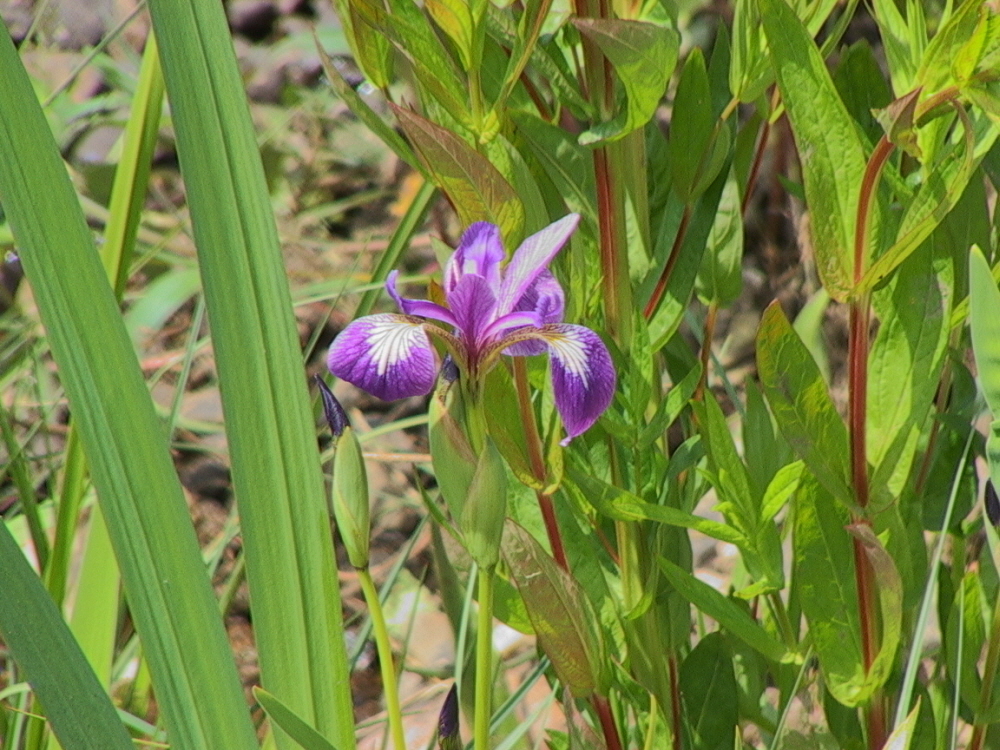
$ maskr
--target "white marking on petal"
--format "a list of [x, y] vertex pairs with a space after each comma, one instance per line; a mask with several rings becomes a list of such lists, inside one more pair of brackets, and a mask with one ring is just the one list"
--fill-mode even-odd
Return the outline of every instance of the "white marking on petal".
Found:
[[586, 380], [590, 370], [588, 362], [586, 345], [583, 341], [566, 335], [562, 333], [547, 332], [546, 338], [560, 361], [568, 372], [581, 379]]
[[397, 319], [380, 321], [372, 325], [368, 334], [368, 341], [371, 359], [375, 362], [378, 375], [384, 375], [388, 369], [402, 361], [409, 359], [414, 346], [418, 346], [422, 343], [421, 324], [401, 321]]

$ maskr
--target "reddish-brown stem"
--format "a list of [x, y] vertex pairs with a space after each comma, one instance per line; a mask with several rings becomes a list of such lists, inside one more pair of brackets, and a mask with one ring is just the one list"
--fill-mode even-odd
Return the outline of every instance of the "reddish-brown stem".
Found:
[[695, 392], [694, 400], [702, 401], [704, 389], [706, 385], [711, 357], [711, 349], [715, 326], [718, 308], [717, 302], [713, 300], [709, 305], [704, 328], [702, 345], [700, 357], [702, 368], [701, 377]]
[[[515, 386], [518, 397], [518, 406], [522, 424], [524, 428], [532, 475], [539, 483], [544, 483], [547, 474], [542, 449], [542, 443], [530, 400], [530, 394], [527, 377], [527, 368], [524, 358], [514, 357], [513, 362]], [[536, 489], [536, 495], [545, 525], [547, 534], [555, 560], [564, 570], [568, 571], [568, 564], [557, 521], [551, 496]]]
[[758, 179], [765, 149], [769, 138], [771, 125], [769, 121], [765, 120], [761, 129], [756, 146], [754, 157], [748, 177], [741, 205], [741, 215], [745, 217], [750, 199]]
[[644, 319], [649, 320], [657, 310], [664, 295], [671, 276], [679, 258], [681, 247], [685, 238], [691, 215], [691, 207], [689, 203], [684, 210], [667, 263], [657, 282], [652, 294], [643, 311]]
[[683, 746], [682, 728], [682, 714], [679, 683], [679, 670], [676, 654], [671, 654], [668, 659], [668, 665], [670, 684], [672, 723], [673, 746], [674, 750], [682, 750]]
[[[870, 301], [868, 293], [862, 293], [852, 300], [850, 310], [849, 359], [849, 396], [848, 419], [850, 439], [852, 481], [857, 506], [862, 512], [869, 506], [870, 496], [866, 438], [867, 394], [867, 363], [869, 351]], [[867, 264], [867, 229], [881, 171], [894, 147], [884, 135], [876, 146], [866, 166], [861, 185], [855, 226], [853, 280], [856, 286], [863, 279]], [[864, 668], [869, 671], [877, 655], [878, 625], [876, 618], [874, 573], [859, 539], [853, 539], [853, 546]], [[865, 712], [868, 731], [868, 746], [874, 750], [883, 746], [886, 738], [885, 714], [882, 696], [876, 693]], [[866, 517], [856, 517], [854, 522], [871, 523]]]
[[596, 694], [592, 696], [591, 701], [598, 715], [607, 748], [607, 750], [622, 750], [622, 745], [609, 702], [605, 697]]

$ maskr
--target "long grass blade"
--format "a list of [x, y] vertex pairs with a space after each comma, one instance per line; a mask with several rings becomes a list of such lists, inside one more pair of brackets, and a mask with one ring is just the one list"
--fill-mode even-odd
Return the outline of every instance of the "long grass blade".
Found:
[[[81, 209], [32, 86], [8, 34], [0, 33], [0, 199], [14, 230], [26, 276], [30, 282], [89, 463], [122, 574], [131, 611], [153, 674], [158, 704], [173, 746], [192, 750], [256, 746], [256, 738], [201, 559], [183, 494], [168, 452], [166, 440]], [[65, 665], [51, 652], [43, 667], [46, 675], [65, 680]], [[49, 712], [65, 710], [51, 699], [45, 703]]]
[[[264, 687], [341, 750], [354, 748], [353, 717], [331, 533], [312, 415], [278, 238], [258, 148], [222, 4], [201, 0], [152, 0], [150, 8], [157, 37], [199, 259], [220, 384], [235, 493], [240, 512], [255, 631]], [[292, 747], [286, 735], [276, 732], [280, 746]]]

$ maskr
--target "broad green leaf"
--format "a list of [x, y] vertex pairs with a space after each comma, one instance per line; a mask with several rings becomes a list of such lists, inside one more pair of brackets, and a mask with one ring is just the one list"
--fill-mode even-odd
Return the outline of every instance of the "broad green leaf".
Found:
[[373, 0], [353, 0], [354, 8], [359, 16], [387, 37], [411, 65], [420, 86], [456, 120], [468, 127], [475, 127], [467, 102], [467, 86], [427, 18], [413, 0], [392, 0], [384, 4]]
[[769, 60], [766, 39], [760, 20], [760, 12], [758, 0], [735, 0], [733, 23], [732, 62], [729, 73], [730, 91], [742, 103], [749, 103], [758, 99], [772, 82], [774, 74]]
[[464, 69], [468, 71], [472, 69], [474, 61], [473, 51], [474, 45], [474, 24], [470, 4], [464, 0], [426, 0], [425, 8], [435, 22], [445, 33], [453, 43], [459, 54]]
[[[158, 41], [206, 300], [244, 546], [263, 685], [278, 694], [297, 713], [344, 750], [354, 748], [353, 720], [338, 583], [313, 415], [302, 367], [302, 357], [277, 230], [245, 93], [223, 7], [217, 4], [182, 0], [151, 0], [149, 6]], [[290, 743], [278, 732], [279, 748]], [[213, 746], [235, 745], [232, 737]], [[220, 721], [217, 731], [229, 731], [225, 721]]]
[[68, 750], [132, 750], [132, 742], [108, 696], [35, 571], [31, 568], [4, 522], [0, 521], [0, 567], [4, 572], [4, 606], [0, 607], [0, 634], [22, 672], [20, 677], [30, 682], [33, 691], [44, 705], [47, 718], [62, 746]]
[[570, 468], [568, 474], [573, 483], [581, 490], [583, 495], [598, 511], [612, 519], [623, 521], [649, 520], [681, 528], [690, 528], [717, 539], [728, 542], [740, 547], [747, 547], [748, 541], [742, 533], [731, 526], [685, 512], [677, 508], [649, 503], [629, 492], [619, 489], [574, 468]]
[[881, 38], [884, 46], [894, 94], [899, 97], [916, 88], [916, 74], [927, 43], [926, 23], [920, 3], [909, 1], [905, 4], [907, 12], [905, 19], [894, 0], [874, 0], [872, 4], [873, 17], [879, 27]]
[[789, 443], [824, 487], [842, 502], [850, 506], [854, 501], [850, 482], [849, 449], [847, 430], [831, 399], [825, 382], [816, 364], [788, 322], [776, 301], [765, 310], [757, 335], [757, 359], [762, 388], [780, 429]]
[[868, 364], [868, 394], [867, 449], [869, 462], [889, 485], [890, 494], [897, 497], [909, 471], [920, 429], [925, 421], [935, 395], [949, 333], [953, 283], [953, 266], [951, 256], [937, 251], [934, 241], [928, 241], [901, 266], [885, 288], [874, 293], [874, 305], [879, 314], [880, 326], [870, 350]]
[[[129, 604], [157, 689], [158, 704], [172, 744], [195, 750], [229, 746], [255, 747], [256, 740], [181, 490], [160, 421], [155, 412], [111, 288], [43, 114], [8, 34], [0, 31], [0, 66], [5, 82], [0, 88], [0, 200], [22, 251], [21, 260], [31, 286], [90, 467], [121, 569]], [[50, 703], [47, 711], [65, 710]]]
[[687, 203], [693, 198], [695, 185], [698, 180], [707, 160], [707, 151], [713, 140], [713, 129], [718, 121], [712, 110], [710, 86], [704, 56], [700, 48], [695, 47], [689, 54], [682, 70], [674, 100], [670, 129], [672, 184], [682, 202]]
[[892, 97], [878, 62], [871, 47], [866, 40], [860, 40], [841, 52], [839, 63], [833, 73], [833, 80], [839, 94], [848, 112], [865, 134], [869, 143], [874, 144], [883, 133], [872, 111], [886, 107], [892, 102]]
[[437, 185], [451, 200], [464, 226], [480, 221], [488, 221], [499, 226], [505, 238], [520, 237], [524, 227], [524, 210], [519, 198], [511, 186], [491, 163], [458, 135], [406, 109], [392, 107], [401, 126], [414, 145], [427, 171]]
[[686, 729], [690, 733], [684, 746], [697, 750], [725, 750], [733, 747], [737, 729], [740, 721], [738, 692], [732, 657], [722, 633], [715, 631], [702, 638], [682, 662], [680, 672], [680, 690], [685, 709]]
[[777, 514], [798, 488], [801, 481], [805, 465], [800, 459], [783, 467], [775, 475], [765, 491], [761, 505], [760, 513], [762, 520], [770, 520]]
[[805, 192], [810, 215], [810, 233], [819, 271], [825, 287], [834, 299], [844, 301], [853, 287], [854, 267], [853, 253], [856, 216], [866, 158], [855, 125], [838, 94], [820, 54], [809, 33], [784, 0], [759, 0], [761, 20], [768, 41], [779, 88], [791, 123], [802, 165]]
[[975, 572], [969, 572], [962, 578], [960, 587], [951, 603], [944, 635], [944, 659], [953, 684], [958, 684], [962, 698], [975, 713], [981, 709], [980, 700], [982, 680], [980, 673], [980, 662], [987, 635], [985, 616], [992, 607], [987, 605], [979, 575]]
[[509, 115], [516, 125], [517, 133], [543, 168], [569, 209], [580, 214], [596, 225], [596, 187], [592, 155], [564, 130], [531, 114], [519, 111], [511, 111]]
[[864, 667], [852, 540], [845, 528], [849, 520], [844, 506], [832, 501], [829, 493], [813, 480], [804, 480], [796, 496], [794, 541], [795, 573], [802, 609], [808, 622], [811, 639], [819, 659], [826, 685], [835, 698], [845, 706], [856, 706], [866, 700]]
[[391, 81], [392, 73], [391, 45], [385, 35], [379, 33], [359, 14], [356, 3], [351, 0], [333, 0], [344, 33], [355, 61], [362, 72], [376, 87], [385, 90]]
[[714, 619], [728, 631], [768, 659], [776, 663], [795, 663], [799, 657], [789, 650], [762, 627], [740, 606], [691, 574], [663, 557], [658, 560], [661, 569], [671, 584], [682, 596], [693, 604], [701, 611]]
[[969, 316], [973, 349], [975, 356], [980, 386], [994, 419], [1000, 419], [1000, 290], [993, 280], [990, 267], [979, 247], [973, 247], [970, 254], [969, 278], [970, 294], [970, 307]]
[[700, 300], [707, 305], [713, 302], [722, 307], [730, 305], [739, 295], [742, 289], [743, 221], [739, 188], [732, 170], [724, 188], [696, 282], [696, 291]]
[[874, 573], [880, 612], [881, 638], [874, 660], [868, 670], [860, 700], [865, 700], [885, 685], [893, 667], [901, 636], [903, 617], [903, 586], [900, 574], [892, 557], [867, 524], [855, 524], [847, 530], [861, 544], [867, 560]]
[[575, 697], [585, 697], [594, 693], [605, 694], [608, 688], [609, 673], [602, 635], [590, 602], [575, 579], [556, 564], [528, 532], [509, 519], [504, 530], [503, 554], [514, 581], [524, 600], [540, 646], [551, 661], [560, 679]]
[[253, 691], [254, 697], [265, 711], [270, 719], [285, 732], [301, 747], [305, 750], [336, 750], [335, 746], [327, 740], [274, 695], [258, 686], [254, 686]]
[[591, 145], [601, 141], [615, 140], [645, 125], [655, 113], [676, 64], [680, 38], [676, 30], [650, 22], [632, 20], [577, 18], [573, 22], [577, 29], [597, 45], [614, 67], [626, 93], [627, 103], [626, 109], [610, 121], [596, 125], [581, 135], [579, 141], [582, 145]]
[[963, 2], [937, 32], [926, 48], [917, 73], [915, 84], [923, 89], [925, 96], [931, 96], [950, 86], [963, 84], [977, 67], [983, 55], [998, 43], [1000, 31], [989, 19], [997, 14], [987, 3]]

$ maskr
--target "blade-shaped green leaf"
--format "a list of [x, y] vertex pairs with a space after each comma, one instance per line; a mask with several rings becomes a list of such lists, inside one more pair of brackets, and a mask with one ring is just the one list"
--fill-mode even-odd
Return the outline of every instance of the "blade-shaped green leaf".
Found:
[[824, 285], [834, 299], [844, 300], [853, 286], [853, 254], [855, 222], [865, 158], [855, 125], [838, 94], [825, 64], [808, 31], [785, 0], [759, 0], [761, 22], [768, 41], [780, 91], [792, 126], [802, 166], [805, 191], [810, 214], [810, 234]]
[[765, 311], [757, 334], [757, 359], [762, 388], [779, 427], [787, 440], [823, 485], [841, 501], [850, 504], [854, 501], [849, 479], [848, 444], [847, 430], [832, 401], [821, 373], [805, 346], [790, 325], [779, 304], [774, 302]]
[[0, 33], [0, 66], [5, 84], [0, 89], [0, 197], [22, 250], [21, 259], [35, 297], [87, 457], [122, 573], [127, 597], [157, 689], [157, 700], [173, 745], [194, 750], [232, 746], [255, 747], [256, 739], [192, 528], [183, 494], [170, 458], [161, 422], [157, 418], [111, 288], [45, 119], [7, 33]]
[[275, 696], [262, 688], [256, 685], [253, 689], [253, 694], [273, 722], [279, 726], [300, 746], [306, 750], [336, 750], [335, 746], [328, 741], [318, 732], [304, 721]]
[[525, 529], [509, 519], [504, 530], [503, 555], [512, 574], [512, 578], [524, 600], [540, 645], [552, 662], [557, 673], [575, 697], [584, 697], [596, 692], [603, 695], [607, 688], [608, 672], [603, 640], [596, 625], [597, 618], [588, 599], [577, 581], [551, 558]]
[[845, 528], [849, 520], [845, 508], [833, 501], [829, 493], [813, 479], [805, 479], [796, 495], [794, 543], [795, 572], [802, 608], [808, 622], [810, 635], [820, 661], [826, 685], [837, 701], [847, 706], [856, 706], [867, 698], [864, 689], [866, 678], [862, 654], [860, 622], [852, 540]]
[[605, 140], [615, 140], [646, 124], [654, 114], [676, 64], [680, 39], [676, 30], [650, 22], [634, 20], [578, 18], [573, 21], [578, 30], [596, 44], [615, 68], [627, 95], [627, 105], [624, 111], [609, 122], [601, 123], [580, 136], [580, 144], [589, 145]]
[[394, 105], [393, 109], [401, 126], [414, 145], [427, 171], [453, 203], [463, 225], [468, 225], [478, 221], [488, 221], [500, 227], [505, 238], [520, 237], [524, 224], [524, 209], [519, 198], [510, 185], [493, 165], [458, 135], [406, 109]]
[[4, 604], [0, 609], [0, 634], [35, 693], [46, 708], [46, 716], [65, 750], [131, 750], [132, 743], [113, 705], [42, 583], [30, 566], [4, 523], [0, 521], [0, 569], [4, 570], [3, 587]]
[[719, 632], [713, 632], [702, 638], [681, 664], [680, 675], [680, 691], [683, 699], [687, 721], [686, 729], [690, 732], [686, 746], [698, 750], [723, 750], [733, 748], [739, 720], [739, 699], [732, 655], [726, 645], [726, 638]]
[[354, 747], [353, 718], [334, 554], [313, 421], [285, 271], [258, 148], [222, 5], [191, 0], [153, 0], [149, 5], [158, 39], [211, 325], [236, 496], [239, 507], [263, 683], [322, 734], [345, 750]]
[[969, 316], [973, 349], [976, 360], [979, 381], [985, 398], [995, 419], [1000, 419], [1000, 290], [993, 280], [990, 267], [979, 247], [973, 247], [970, 256], [969, 274], [970, 300]]

